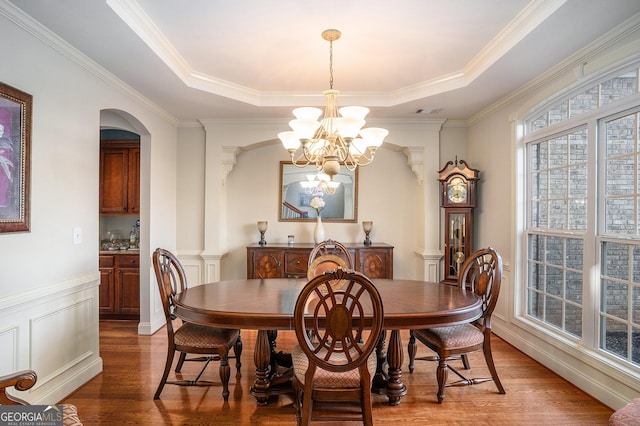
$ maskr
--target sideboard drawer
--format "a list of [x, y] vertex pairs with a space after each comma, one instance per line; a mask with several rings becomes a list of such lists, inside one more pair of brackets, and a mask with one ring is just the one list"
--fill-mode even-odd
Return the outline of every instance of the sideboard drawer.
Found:
[[306, 277], [307, 273], [308, 265], [309, 253], [295, 252], [285, 252], [285, 275], [288, 277]]

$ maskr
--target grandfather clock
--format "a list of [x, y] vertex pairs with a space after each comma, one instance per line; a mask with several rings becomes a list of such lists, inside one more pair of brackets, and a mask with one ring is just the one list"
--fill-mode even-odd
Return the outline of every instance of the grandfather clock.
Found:
[[463, 263], [471, 254], [473, 250], [473, 233], [474, 229], [473, 210], [477, 206], [476, 187], [479, 171], [469, 167], [464, 160], [458, 161], [457, 156], [455, 162], [450, 161], [439, 171], [440, 191], [440, 203], [444, 211], [444, 244], [445, 248], [444, 265], [444, 276], [442, 282], [449, 283], [456, 283]]

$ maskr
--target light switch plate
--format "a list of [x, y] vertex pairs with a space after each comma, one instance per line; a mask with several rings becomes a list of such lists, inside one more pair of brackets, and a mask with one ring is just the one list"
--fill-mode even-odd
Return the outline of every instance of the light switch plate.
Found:
[[74, 227], [73, 230], [73, 244], [81, 244], [82, 240], [82, 229], [79, 227]]

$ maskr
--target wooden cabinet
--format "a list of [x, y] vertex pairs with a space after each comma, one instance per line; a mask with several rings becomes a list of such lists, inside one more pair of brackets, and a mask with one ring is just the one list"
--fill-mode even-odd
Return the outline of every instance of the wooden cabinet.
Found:
[[[247, 247], [247, 278], [263, 278], [306, 277], [309, 256], [314, 244], [296, 244], [292, 246], [285, 244], [269, 244], [265, 246], [254, 244]], [[379, 243], [369, 246], [365, 246], [361, 244], [344, 244], [352, 255], [355, 263], [355, 269], [372, 279], [379, 278], [393, 278], [393, 246], [385, 243]]]
[[140, 293], [139, 254], [110, 254], [108, 255], [100, 255], [99, 265], [100, 271], [99, 310], [101, 319], [138, 319], [140, 308]]
[[100, 213], [114, 215], [139, 214], [140, 182], [140, 150], [138, 141], [101, 141], [100, 156], [100, 186], [99, 190], [100, 206]]

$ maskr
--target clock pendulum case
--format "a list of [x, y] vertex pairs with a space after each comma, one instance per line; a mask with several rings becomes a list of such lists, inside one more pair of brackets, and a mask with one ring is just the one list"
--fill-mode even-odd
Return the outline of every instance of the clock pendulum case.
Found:
[[473, 211], [477, 204], [477, 198], [476, 187], [479, 171], [471, 168], [464, 160], [460, 160], [456, 157], [455, 162], [449, 160], [439, 172], [440, 192], [440, 204], [444, 211], [444, 275], [442, 282], [456, 284], [463, 262], [473, 253], [473, 236], [474, 232]]

